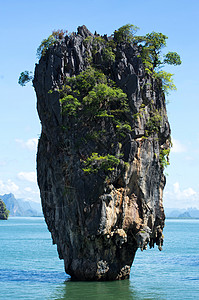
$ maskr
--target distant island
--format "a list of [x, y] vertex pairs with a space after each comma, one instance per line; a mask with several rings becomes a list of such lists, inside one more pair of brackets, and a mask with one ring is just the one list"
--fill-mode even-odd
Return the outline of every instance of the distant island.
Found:
[[196, 208], [179, 209], [177, 208], [165, 208], [165, 212], [167, 220], [168, 219], [172, 218], [177, 219], [175, 218], [182, 219], [199, 219], [199, 210]]
[[[9, 216], [14, 217], [35, 217], [43, 216], [41, 205], [42, 204], [31, 201], [26, 201], [23, 199], [16, 199], [16, 197], [12, 193], [1, 195], [0, 194], [0, 208], [2, 212], [2, 207], [4, 204], [6, 208], [9, 212]], [[181, 208], [165, 208], [165, 211], [166, 219], [199, 219], [199, 210], [196, 208], [189, 208], [185, 209]], [[1, 203], [2, 201], [3, 203], [2, 205]]]
[[14, 217], [36, 217], [43, 216], [42, 209], [41, 210], [41, 205], [42, 204], [31, 201], [26, 201], [22, 199], [16, 199], [14, 195], [11, 193], [0, 196], [0, 197], [8, 210], [9, 210], [10, 213], [9, 216]]
[[7, 220], [9, 215], [9, 209], [8, 211], [5, 204], [0, 198], [0, 220]]

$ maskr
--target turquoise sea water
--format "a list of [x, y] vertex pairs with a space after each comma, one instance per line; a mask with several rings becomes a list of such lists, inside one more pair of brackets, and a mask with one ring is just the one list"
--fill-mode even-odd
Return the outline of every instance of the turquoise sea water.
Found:
[[70, 281], [69, 276], [65, 274], [63, 262], [59, 260], [56, 249], [52, 244], [50, 235], [47, 229], [43, 218], [11, 218], [7, 221], [0, 221], [0, 299], [98, 299], [112, 299], [116, 300], [123, 299], [131, 300], [152, 299], [178, 299], [182, 300], [193, 299], [199, 299], [199, 220], [167, 220], [164, 232], [165, 242], [162, 253], [156, 248], [142, 252], [138, 251], [131, 271], [131, 275], [129, 280], [113, 282], [74, 282]]

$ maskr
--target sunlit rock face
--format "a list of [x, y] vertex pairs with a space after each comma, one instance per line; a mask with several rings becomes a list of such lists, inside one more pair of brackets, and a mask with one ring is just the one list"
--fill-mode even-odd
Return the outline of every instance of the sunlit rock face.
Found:
[[[91, 34], [86, 27], [78, 27], [78, 32], [66, 37], [48, 49], [35, 68], [34, 85], [37, 97], [37, 107], [42, 126], [42, 130], [37, 153], [37, 172], [44, 216], [53, 240], [57, 247], [60, 259], [64, 260], [65, 270], [73, 279], [84, 280], [112, 280], [128, 278], [137, 248], [146, 249], [148, 243], [151, 248], [156, 243], [161, 251], [163, 240], [162, 232], [165, 218], [162, 200], [165, 178], [163, 174], [163, 151], [169, 147], [170, 131], [161, 84], [146, 73], [140, 57], [140, 46], [124, 43], [115, 45], [111, 51], [112, 58], [105, 59], [106, 45], [112, 39], [105, 36], [95, 47], [95, 42], [99, 36]], [[77, 94], [72, 83], [73, 93], [80, 103], [75, 106], [75, 112], [70, 110], [62, 98], [63, 86], [68, 84], [68, 79], [78, 75], [91, 67], [107, 75], [105, 77], [115, 82], [115, 88], [120, 89], [127, 95], [127, 108], [120, 112], [118, 107], [122, 103], [118, 101], [114, 110], [108, 106], [108, 99], [102, 99], [97, 110], [106, 105], [107, 110], [104, 115], [91, 110], [85, 99], [86, 95]], [[71, 89], [67, 88], [66, 95], [72, 94]]]

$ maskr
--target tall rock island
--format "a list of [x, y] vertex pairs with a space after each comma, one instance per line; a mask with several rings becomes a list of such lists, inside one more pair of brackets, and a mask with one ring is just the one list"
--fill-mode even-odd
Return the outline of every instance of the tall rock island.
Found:
[[162, 230], [164, 226], [163, 191], [165, 184], [164, 167], [167, 163], [170, 144], [170, 127], [168, 122], [161, 80], [157, 79], [147, 70], [142, 58], [142, 46], [128, 41], [119, 41], [114, 37], [101, 36], [96, 33], [92, 34], [85, 26], [81, 26], [76, 33], [64, 36], [60, 35], [52, 45], [43, 51], [40, 61], [36, 66], [33, 82], [37, 97], [37, 107], [42, 126], [37, 155], [37, 172], [44, 216], [54, 243], [57, 247], [60, 259], [64, 260], [65, 270], [73, 279], [84, 280], [112, 280], [128, 278], [137, 248], [146, 249], [148, 243], [151, 248], [156, 244], [161, 251], [163, 240]]

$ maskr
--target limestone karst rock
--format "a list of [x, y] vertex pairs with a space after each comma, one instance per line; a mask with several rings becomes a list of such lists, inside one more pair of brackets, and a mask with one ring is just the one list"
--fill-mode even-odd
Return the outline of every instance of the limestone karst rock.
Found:
[[0, 199], [0, 220], [7, 220], [9, 215], [9, 212], [6, 208], [6, 206], [4, 202]]
[[146, 249], [148, 243], [151, 248], [156, 243], [161, 251], [163, 240], [162, 232], [165, 218], [162, 199], [165, 183], [164, 168], [165, 154], [170, 145], [170, 129], [166, 113], [165, 100], [160, 81], [154, 79], [146, 72], [140, 56], [141, 47], [127, 43], [115, 43], [112, 38], [91, 34], [86, 26], [78, 27], [78, 32], [65, 37], [47, 50], [36, 66], [33, 84], [37, 95], [37, 107], [42, 126], [42, 131], [38, 146], [37, 161], [37, 172], [44, 216], [53, 240], [57, 247], [60, 259], [64, 259], [65, 269], [74, 279], [85, 280], [111, 280], [128, 278], [133, 259], [138, 248]]

